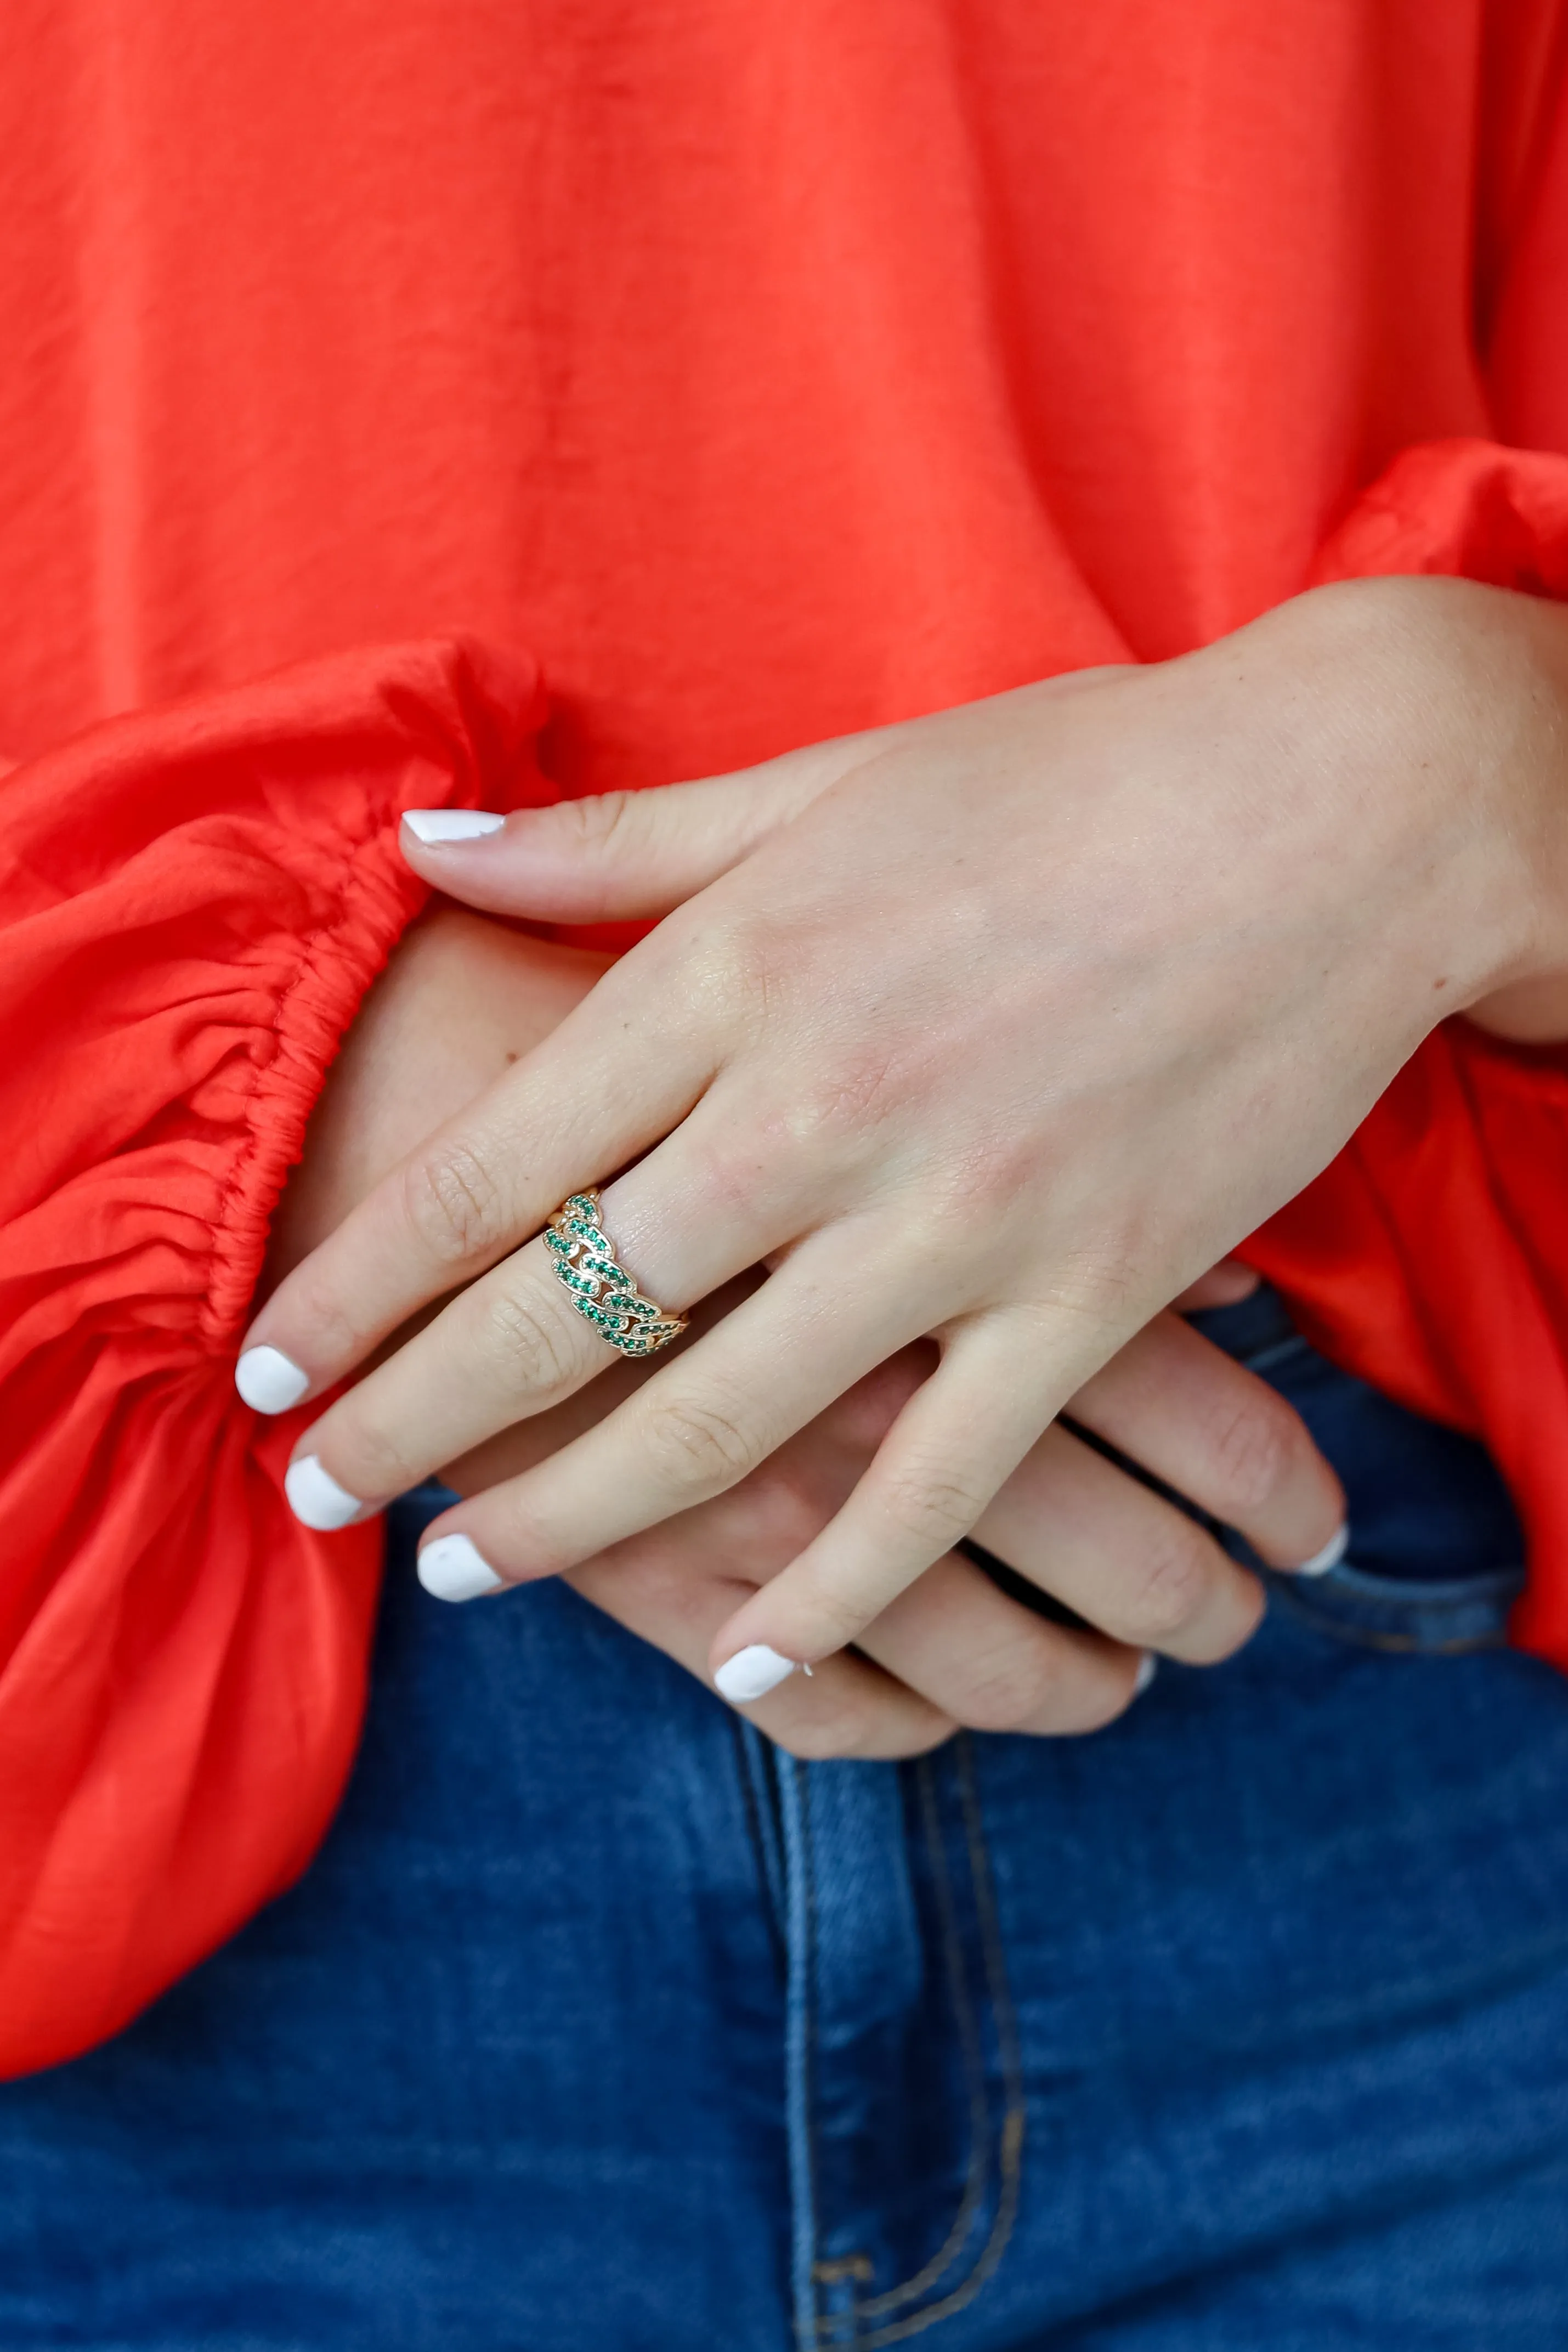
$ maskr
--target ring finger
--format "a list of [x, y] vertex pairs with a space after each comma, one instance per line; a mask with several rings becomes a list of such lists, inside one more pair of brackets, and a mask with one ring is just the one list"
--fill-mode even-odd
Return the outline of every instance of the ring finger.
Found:
[[[540, 1234], [458, 1294], [423, 1328], [341, 1397], [301, 1439], [287, 1480], [289, 1500], [306, 1524], [323, 1528], [342, 1526], [507, 1428], [559, 1402], [602, 1371], [625, 1360], [586, 1313], [558, 1269], [558, 1255]], [[718, 1121], [701, 1108], [658, 1149], [609, 1188], [599, 1211], [611, 1252], [643, 1295], [677, 1315], [740, 1274], [789, 1235], [764, 1222], [772, 1205], [750, 1187], [742, 1203], [707, 1138]], [[787, 1224], [800, 1219], [780, 1207], [773, 1212]]]

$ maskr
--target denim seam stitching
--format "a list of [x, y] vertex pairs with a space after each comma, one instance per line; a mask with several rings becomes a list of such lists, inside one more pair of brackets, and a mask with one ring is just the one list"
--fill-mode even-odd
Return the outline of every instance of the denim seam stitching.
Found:
[[957, 2258], [984, 2197], [991, 2170], [985, 2067], [974, 2002], [970, 1996], [957, 1927], [956, 1910], [936, 1790], [933, 1759], [922, 1757], [915, 1767], [924, 1831], [941, 1919], [944, 1972], [958, 2028], [968, 2099], [970, 2152], [961, 2200], [945, 2240], [922, 2268], [906, 2280], [856, 2305], [853, 2315], [857, 2322], [887, 2315], [934, 2286]]
[[[805, 2248], [797, 2247], [793, 2263], [797, 2342], [814, 2343], [820, 2332], [815, 2308], [816, 2258], [819, 2225], [813, 2112], [815, 2040], [815, 1980], [817, 1921], [810, 1768], [791, 1758], [788, 1769], [794, 1793], [795, 1850], [790, 1858], [791, 1894], [799, 1879], [800, 1974], [798, 2095], [791, 2086], [790, 2107], [799, 2106], [799, 2131], [791, 2130], [791, 2195], [795, 2206], [797, 2239], [805, 2238]], [[803, 2287], [811, 2293], [809, 2309], [801, 2294]]]
[[965, 1832], [989, 1995], [1001, 2062], [1004, 2111], [999, 2140], [999, 2192], [992, 2231], [967, 2277], [941, 2300], [908, 2318], [859, 2339], [861, 2352], [881, 2352], [881, 2348], [907, 2339], [968, 2306], [998, 2271], [1011, 2238], [1019, 2203], [1025, 2120], [1021, 2059], [973, 1764], [973, 1748], [968, 1734], [961, 1733], [955, 1743]]

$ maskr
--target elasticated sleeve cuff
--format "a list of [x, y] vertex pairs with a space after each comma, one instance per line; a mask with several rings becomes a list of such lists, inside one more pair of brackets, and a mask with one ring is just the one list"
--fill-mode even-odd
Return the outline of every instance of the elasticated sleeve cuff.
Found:
[[323, 1539], [293, 1520], [280, 1481], [300, 1420], [259, 1421], [235, 1397], [232, 1369], [277, 1201], [329, 1063], [366, 991], [424, 895], [396, 848], [399, 813], [420, 804], [517, 805], [549, 797], [531, 755], [542, 702], [535, 672], [457, 644], [357, 651], [229, 692], [101, 727], [0, 782], [0, 2072], [15, 2074], [66, 2058], [110, 2032], [299, 1873], [330, 1818], [358, 1734], [380, 1545], [376, 1526]]

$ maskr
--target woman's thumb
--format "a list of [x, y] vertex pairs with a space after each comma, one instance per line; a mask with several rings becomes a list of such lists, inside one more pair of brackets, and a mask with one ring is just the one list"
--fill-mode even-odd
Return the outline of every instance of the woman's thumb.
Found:
[[795, 753], [735, 775], [635, 792], [613, 792], [501, 817], [466, 809], [405, 812], [401, 831], [403, 855], [421, 877], [453, 898], [491, 912], [574, 925], [660, 916], [695, 893], [746, 856], [770, 832], [794, 815], [852, 762], [838, 743]]

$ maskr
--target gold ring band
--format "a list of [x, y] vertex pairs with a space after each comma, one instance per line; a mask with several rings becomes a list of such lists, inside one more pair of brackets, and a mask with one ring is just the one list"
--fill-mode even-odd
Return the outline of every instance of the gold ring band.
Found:
[[687, 1328], [687, 1318], [669, 1314], [641, 1294], [618, 1260], [614, 1246], [602, 1226], [599, 1191], [593, 1187], [572, 1194], [551, 1216], [543, 1237], [555, 1272], [580, 1314], [624, 1356], [642, 1357], [655, 1353]]

